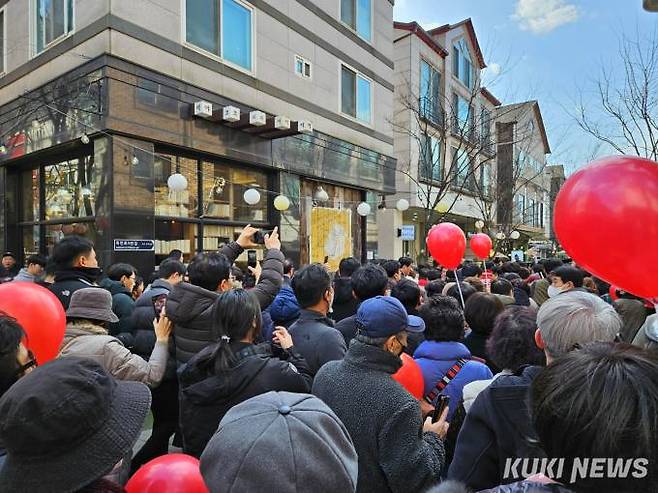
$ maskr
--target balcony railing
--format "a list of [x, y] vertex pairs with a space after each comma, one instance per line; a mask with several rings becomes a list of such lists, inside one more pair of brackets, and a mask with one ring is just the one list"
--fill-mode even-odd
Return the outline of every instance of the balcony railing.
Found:
[[420, 117], [436, 127], [442, 127], [444, 122], [443, 115], [443, 110], [435, 99], [427, 97], [419, 97], [419, 109]]

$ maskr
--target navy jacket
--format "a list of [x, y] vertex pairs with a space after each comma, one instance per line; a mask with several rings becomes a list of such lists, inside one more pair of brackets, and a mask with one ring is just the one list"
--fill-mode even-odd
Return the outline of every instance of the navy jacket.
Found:
[[[424, 394], [427, 395], [434, 389], [436, 384], [459, 359], [471, 360], [471, 354], [464, 344], [457, 342], [440, 342], [425, 340], [415, 351], [414, 358], [421, 368], [424, 380]], [[451, 419], [463, 396], [463, 387], [473, 381], [491, 379], [493, 375], [487, 366], [480, 362], [470, 360], [465, 364], [459, 372], [450, 382], [442, 393], [450, 397], [448, 420]]]
[[515, 374], [499, 376], [492, 384], [480, 393], [467, 414], [458, 437], [454, 457], [448, 472], [448, 478], [460, 481], [477, 491], [516, 481], [514, 478], [504, 479], [506, 459], [530, 457], [544, 458], [545, 454], [538, 444], [538, 440], [531, 421], [529, 409], [529, 393], [532, 382], [542, 368], [537, 366], [526, 366]]
[[274, 325], [281, 325], [288, 328], [299, 318], [301, 310], [294, 293], [292, 289], [289, 285], [283, 285], [269, 307], [268, 310]]
[[96, 283], [96, 275], [91, 275], [83, 269], [77, 268], [72, 268], [67, 270], [59, 271], [55, 272], [55, 281], [49, 288], [62, 304], [65, 310], [68, 309], [72, 295], [77, 290], [90, 287], [99, 287]]

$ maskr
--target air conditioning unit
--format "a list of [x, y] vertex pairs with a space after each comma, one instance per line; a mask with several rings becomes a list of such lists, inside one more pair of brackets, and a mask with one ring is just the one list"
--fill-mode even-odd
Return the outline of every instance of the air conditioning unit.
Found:
[[303, 121], [298, 121], [298, 132], [305, 134], [311, 134], [313, 131], [313, 126], [312, 122], [301, 120]]
[[249, 114], [249, 124], [253, 126], [264, 126], [266, 123], [266, 115], [264, 112], [260, 111], [251, 111]]
[[277, 130], [289, 130], [290, 128], [291, 122], [290, 118], [289, 118], [285, 116], [276, 116], [275, 119], [274, 125]]
[[223, 109], [223, 120], [230, 122], [236, 122], [240, 120], [240, 109], [236, 107], [232, 106], [224, 106]]
[[194, 103], [194, 115], [199, 117], [208, 118], [212, 117], [212, 113], [213, 109], [212, 107], [212, 103], [205, 101], [198, 101]]

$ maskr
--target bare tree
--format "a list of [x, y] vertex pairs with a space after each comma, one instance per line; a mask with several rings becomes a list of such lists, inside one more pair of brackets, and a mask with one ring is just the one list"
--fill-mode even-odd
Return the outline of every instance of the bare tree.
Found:
[[634, 155], [658, 161], [658, 36], [655, 31], [645, 39], [638, 32], [633, 39], [623, 35], [619, 38], [619, 49], [614, 68], [610, 66], [602, 68], [600, 76], [593, 83], [593, 98], [589, 98], [584, 91], [580, 90], [575, 111], [570, 112], [580, 128], [617, 153]]

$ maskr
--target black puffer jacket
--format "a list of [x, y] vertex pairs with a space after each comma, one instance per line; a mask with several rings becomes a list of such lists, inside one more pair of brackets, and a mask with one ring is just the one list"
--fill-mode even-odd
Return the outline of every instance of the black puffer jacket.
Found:
[[90, 287], [97, 287], [96, 281], [99, 273], [88, 272], [90, 271], [84, 268], [72, 268], [67, 270], [57, 271], [55, 275], [55, 282], [49, 288], [62, 304], [65, 310], [68, 309], [72, 295], [77, 290]]
[[[135, 303], [131, 324], [133, 339], [132, 351], [148, 361], [156, 342], [156, 337], [153, 325], [155, 314], [152, 299], [157, 296], [164, 295], [168, 296], [173, 286], [163, 279], [157, 279], [152, 283], [150, 288], [141, 295]], [[173, 340], [170, 339], [170, 356], [167, 361], [167, 368], [164, 378], [166, 380], [176, 378], [176, 361], [174, 355], [174, 349]]]
[[418, 401], [390, 376], [402, 366], [401, 359], [382, 349], [353, 340], [343, 361], [331, 361], [320, 369], [314, 380], [313, 393], [325, 402], [343, 422], [354, 442], [359, 461], [357, 493], [405, 492], [422, 492], [439, 482], [444, 465], [445, 454], [443, 443], [435, 433], [422, 433], [422, 416]]
[[224, 416], [232, 407], [252, 397], [271, 391], [283, 391], [305, 393], [309, 393], [312, 378], [304, 361], [293, 349], [282, 353], [283, 360], [273, 355], [269, 342], [256, 346], [245, 343], [237, 342], [230, 345], [236, 361], [228, 369], [216, 373], [213, 367], [213, 361], [203, 362], [217, 347], [212, 345], [193, 357], [180, 373], [180, 420], [183, 439], [183, 449], [185, 453], [199, 457]]
[[351, 279], [339, 277], [335, 279], [333, 283], [334, 291], [334, 298], [332, 307], [333, 312], [328, 315], [336, 322], [356, 314], [359, 304], [358, 300], [354, 298], [352, 291]]
[[513, 478], [504, 479], [505, 466], [507, 458], [544, 458], [545, 454], [538, 444], [538, 439], [532, 425], [529, 410], [529, 392], [531, 384], [542, 368], [537, 366], [526, 366], [513, 375], [503, 375], [494, 380], [491, 385], [480, 393], [469, 410], [459, 435], [453, 460], [449, 468], [448, 477], [464, 483], [476, 491], [515, 481]]
[[[173, 332], [176, 349], [176, 358], [179, 365], [186, 362], [193, 356], [211, 343], [212, 313], [213, 305], [219, 294], [188, 283], [179, 283], [169, 294], [166, 304], [166, 315], [175, 323]], [[278, 250], [268, 250], [263, 263], [261, 277], [258, 284], [249, 291], [259, 301], [261, 309], [265, 309], [273, 300], [281, 286], [284, 255]], [[224, 247], [220, 253], [225, 253], [231, 262], [242, 252], [242, 248], [234, 242]]]

